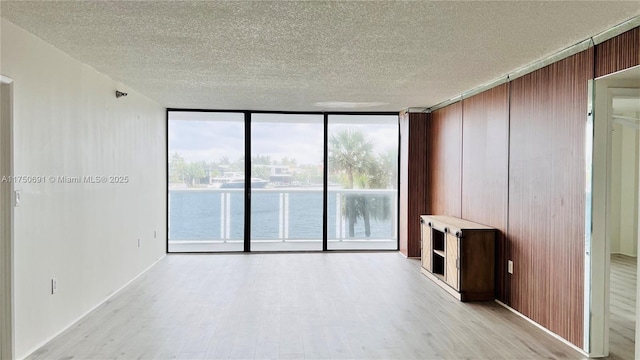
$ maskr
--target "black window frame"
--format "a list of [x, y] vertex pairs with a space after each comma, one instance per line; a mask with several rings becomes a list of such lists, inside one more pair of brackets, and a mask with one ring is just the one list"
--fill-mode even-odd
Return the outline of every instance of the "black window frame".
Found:
[[365, 112], [335, 111], [329, 112], [315, 111], [288, 111], [254, 110], [202, 109], [166, 108], [165, 117], [165, 156], [167, 160], [169, 155], [169, 113], [174, 112], [230, 113], [243, 114], [244, 118], [245, 142], [245, 179], [251, 179], [251, 114], [316, 115], [322, 115], [324, 124], [323, 133], [324, 138], [323, 161], [323, 219], [322, 250], [292, 251], [281, 251], [257, 252], [251, 250], [251, 186], [244, 186], [244, 245], [242, 251], [209, 252], [187, 252], [169, 251], [169, 175], [169, 164], [166, 160], [166, 209], [165, 213], [166, 229], [165, 254], [217, 254], [252, 253], [280, 253], [284, 252], [291, 253], [308, 252], [312, 253], [335, 252], [379, 252], [400, 251], [399, 230], [396, 234], [396, 249], [328, 249], [327, 241], [328, 237], [328, 216], [327, 212], [328, 198], [328, 126], [329, 116], [336, 115], [381, 116], [396, 116], [398, 127], [398, 163], [397, 194], [398, 204], [396, 222], [396, 228], [399, 229], [400, 223], [400, 204], [399, 200], [401, 189], [400, 185], [402, 175], [400, 171], [401, 158], [400, 117], [399, 112]]

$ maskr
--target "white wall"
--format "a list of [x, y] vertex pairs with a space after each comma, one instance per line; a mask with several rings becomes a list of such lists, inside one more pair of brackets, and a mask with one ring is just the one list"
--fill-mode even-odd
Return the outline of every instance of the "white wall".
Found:
[[611, 149], [612, 153], [611, 158], [611, 216], [610, 231], [611, 241], [610, 245], [611, 253], [620, 253], [621, 217], [621, 200], [622, 166], [622, 134], [623, 128], [621, 124], [612, 123], [611, 144]]
[[[623, 127], [621, 139], [621, 178], [620, 191], [621, 195], [620, 200], [620, 253], [632, 256], [637, 256], [637, 247], [638, 225], [637, 219], [638, 211], [638, 161], [638, 130], [628, 127]], [[622, 114], [629, 116], [634, 114]]]
[[[16, 184], [15, 188], [22, 191], [22, 203], [15, 211], [14, 272], [15, 289], [14, 300], [16, 357], [23, 357], [62, 330], [151, 265], [165, 253], [166, 225], [165, 215], [166, 193], [165, 109], [157, 103], [112, 80], [2, 18], [1, 23], [1, 52], [0, 73], [14, 79], [14, 175], [51, 176], [129, 176], [128, 184], [61, 184], [48, 181], [42, 184]], [[52, 296], [50, 282], [54, 276], [58, 281], [58, 293]], [[127, 97], [116, 99], [113, 92], [117, 89], [130, 93]], [[138, 249], [138, 237], [143, 241]]]
[[[611, 252], [637, 257], [637, 247], [638, 225], [637, 221], [638, 209], [638, 154], [638, 130], [614, 122], [612, 137], [612, 176], [611, 243]], [[624, 116], [635, 117], [635, 113], [630, 114], [620, 114]]]

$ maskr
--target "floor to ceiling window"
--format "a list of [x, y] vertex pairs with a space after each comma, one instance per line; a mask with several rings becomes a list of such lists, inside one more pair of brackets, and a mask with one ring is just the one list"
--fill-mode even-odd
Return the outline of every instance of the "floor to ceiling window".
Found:
[[169, 252], [282, 251], [360, 250], [397, 250], [398, 116], [394, 114], [357, 114], [213, 112], [169, 110], [168, 115], [168, 190]]
[[328, 250], [357, 249], [397, 249], [398, 149], [398, 116], [350, 115], [328, 115], [328, 170], [329, 180], [327, 209], [328, 217]]
[[243, 113], [197, 112], [186, 112], [170, 111], [168, 117], [168, 143], [169, 231], [168, 252], [199, 252], [244, 251], [244, 172], [245, 126]]
[[323, 180], [324, 120], [323, 115], [279, 114], [260, 114], [251, 115], [251, 184], [251, 251], [322, 250], [323, 230]]

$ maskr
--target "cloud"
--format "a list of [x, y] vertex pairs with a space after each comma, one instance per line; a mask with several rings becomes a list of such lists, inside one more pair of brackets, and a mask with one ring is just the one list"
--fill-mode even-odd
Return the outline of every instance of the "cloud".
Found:
[[244, 123], [234, 122], [190, 121], [169, 121], [169, 153], [179, 153], [188, 161], [215, 161], [225, 156], [233, 160], [241, 156], [244, 152]]
[[[183, 112], [171, 112], [169, 123], [169, 153], [179, 153], [188, 161], [216, 161], [226, 156], [232, 161], [244, 155], [244, 123], [242, 114]], [[252, 142], [251, 146], [253, 155], [270, 156], [272, 160], [280, 160], [285, 157], [295, 159], [300, 164], [317, 164], [323, 161], [323, 115], [253, 114], [251, 132]], [[398, 147], [398, 131], [397, 116], [329, 115], [329, 133], [345, 128], [351, 128], [363, 132], [374, 144], [376, 154]]]

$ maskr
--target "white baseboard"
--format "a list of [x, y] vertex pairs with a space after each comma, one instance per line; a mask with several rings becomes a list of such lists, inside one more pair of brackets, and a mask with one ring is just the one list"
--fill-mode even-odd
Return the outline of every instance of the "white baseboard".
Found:
[[103, 304], [115, 296], [125, 288], [145, 273], [155, 265], [167, 255], [165, 253], [132, 279], [126, 283], [121, 287], [109, 295], [104, 299], [84, 313], [75, 319], [65, 326], [59, 331], [53, 335], [49, 337], [34, 347], [21, 357], [16, 357], [17, 360], [23, 360], [31, 355], [43, 346], [70, 328], [83, 318]]
[[494, 301], [499, 304], [515, 314], [526, 320], [530, 323], [537, 327], [545, 332], [581, 354], [582, 355], [588, 358], [589, 354], [582, 349], [573, 344], [567, 340], [556, 334], [529, 318], [507, 305], [499, 300]]
[[609, 254], [614, 255], [624, 255], [630, 257], [637, 258], [637, 255], [624, 253], [625, 252], [612, 252]]

